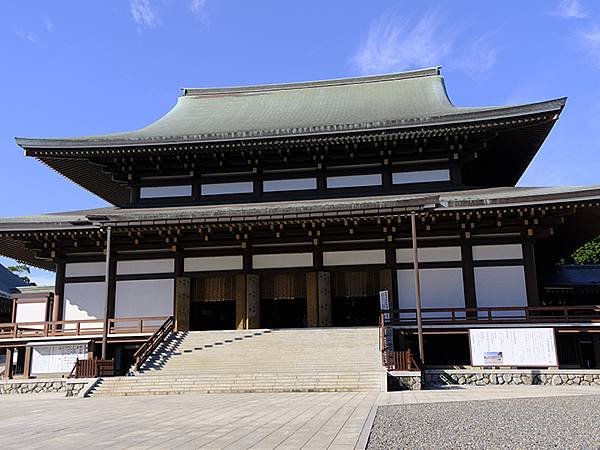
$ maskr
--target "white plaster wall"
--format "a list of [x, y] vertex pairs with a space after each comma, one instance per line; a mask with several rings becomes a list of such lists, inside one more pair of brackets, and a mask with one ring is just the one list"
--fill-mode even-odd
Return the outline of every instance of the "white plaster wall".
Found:
[[374, 186], [382, 184], [382, 178], [381, 174], [369, 174], [365, 175], [342, 176], [334, 177], [327, 177], [327, 188], [342, 188], [351, 187]]
[[192, 185], [178, 185], [174, 186], [168, 186], [146, 187], [140, 187], [140, 198], [144, 199], [149, 198], [157, 198], [180, 197], [190, 197], [192, 194]]
[[40, 303], [25, 303], [19, 302], [16, 306], [16, 316], [15, 320], [17, 323], [30, 322], [41, 322], [45, 321], [46, 315], [46, 302]]
[[253, 269], [279, 268], [306, 267], [312, 267], [313, 263], [313, 253], [287, 253], [285, 254], [271, 254], [253, 255], [252, 259]]
[[[66, 283], [64, 287], [64, 301], [63, 320], [77, 320], [98, 319], [102, 320], [104, 316], [105, 294], [105, 286], [104, 282], [94, 282], [90, 283]], [[102, 323], [98, 323], [86, 324], [82, 324], [82, 328], [86, 327], [97, 328]]]
[[173, 314], [174, 294], [174, 279], [162, 279], [160, 280], [148, 280], [118, 281], [116, 284], [115, 307], [115, 318], [139, 317], [160, 316], [169, 316]]
[[175, 264], [174, 259], [170, 258], [168, 259], [152, 259], [142, 260], [120, 261], [117, 262], [117, 275], [151, 274], [158, 273], [173, 273]]
[[220, 195], [225, 194], [248, 193], [253, 193], [253, 182], [235, 182], [233, 183], [226, 183], [204, 184], [201, 187], [201, 195]]
[[385, 255], [385, 250], [381, 249], [377, 249], [373, 250], [340, 251], [323, 252], [323, 265], [328, 266], [352, 265], [369, 264], [385, 264], [386, 260]]
[[473, 246], [473, 258], [475, 261], [480, 260], [492, 260], [515, 259], [523, 259], [523, 253], [522, 246], [519, 242], [519, 244], [489, 245], [481, 245]]
[[392, 177], [393, 179], [393, 184], [401, 184], [420, 183], [431, 182], [450, 181], [450, 173], [448, 169], [437, 169], [435, 170], [414, 171], [408, 172], [401, 172], [393, 173]]
[[264, 181], [263, 186], [263, 191], [266, 192], [289, 191], [302, 190], [313, 190], [317, 188], [317, 182], [316, 178], [302, 178], [298, 179], [274, 180]]
[[[426, 247], [418, 248], [417, 251], [419, 262], [447, 262], [462, 261], [461, 247], [457, 246], [450, 246], [448, 247]], [[396, 250], [396, 258], [398, 263], [412, 263], [412, 248], [400, 248]]]
[[67, 263], [65, 267], [65, 277], [77, 277], [100, 276], [105, 276], [105, 261], [99, 262], [91, 262], [71, 263]]
[[[461, 268], [437, 268], [435, 269], [420, 269], [421, 304], [422, 308], [465, 308], [464, 292], [464, 288]], [[398, 290], [398, 299], [400, 309], [412, 309], [416, 308], [414, 271], [410, 269], [397, 270]], [[429, 313], [423, 312], [423, 318], [441, 318], [450, 317], [451, 313]], [[403, 314], [402, 317], [415, 317], [415, 314]]]
[[230, 256], [204, 257], [192, 257], [184, 259], [184, 272], [190, 272], [214, 271], [223, 270], [241, 270], [243, 267], [243, 259], [242, 255], [234, 255]]
[[[476, 298], [478, 308], [479, 307], [528, 306], [527, 298], [524, 267], [522, 266], [496, 266], [492, 267], [474, 267]], [[518, 315], [513, 312], [508, 312], [496, 312], [492, 314], [495, 316]]]

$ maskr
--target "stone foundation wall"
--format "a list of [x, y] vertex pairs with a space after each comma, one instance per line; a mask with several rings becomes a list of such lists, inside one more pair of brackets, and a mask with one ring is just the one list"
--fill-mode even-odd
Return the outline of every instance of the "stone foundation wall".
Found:
[[47, 380], [37, 380], [16, 380], [0, 381], [0, 395], [17, 394], [53, 393], [64, 393], [64, 397], [76, 397], [87, 385], [91, 381], [86, 379], [72, 380], [63, 379]]
[[[451, 385], [479, 386], [496, 385], [555, 385], [600, 386], [600, 370], [568, 370], [548, 369], [476, 370], [472, 369], [454, 370], [431, 369], [426, 371], [424, 383], [425, 387], [435, 387]], [[388, 373], [388, 390], [392, 391], [401, 390], [418, 390], [422, 388], [420, 372], [404, 372], [396, 371]]]
[[588, 385], [600, 385], [600, 370], [558, 370], [546, 369], [544, 370], [427, 370], [425, 376], [425, 382], [426, 386], [455, 385], [473, 385], [477, 386], [496, 385], [578, 385], [583, 386]]
[[421, 376], [421, 372], [405, 371], [393, 371], [388, 373], [388, 391], [411, 390], [422, 390]]

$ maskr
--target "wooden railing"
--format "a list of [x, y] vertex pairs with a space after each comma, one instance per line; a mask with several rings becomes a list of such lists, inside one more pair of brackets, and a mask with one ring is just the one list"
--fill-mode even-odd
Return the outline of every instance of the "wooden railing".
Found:
[[77, 359], [69, 376], [69, 378], [91, 378], [113, 376], [114, 374], [114, 359], [106, 360], [95, 358], [88, 359]]
[[408, 349], [400, 351], [391, 351], [387, 352], [386, 357], [386, 366], [388, 370], [403, 371], [415, 371], [420, 370], [419, 366], [412, 353], [411, 349]]
[[[74, 320], [35, 322], [6, 323], [0, 324], [0, 339], [32, 338], [39, 337], [72, 336], [79, 336], [102, 335], [104, 326], [102, 319], [88, 319], [86, 320]], [[108, 335], [123, 334], [142, 334], [153, 333], [160, 328], [167, 318], [164, 316], [153, 317], [113, 318], [108, 321]]]
[[138, 371], [141, 366], [160, 344], [174, 329], [174, 319], [171, 315], [156, 331], [133, 355], [134, 363], [133, 367], [135, 371]]
[[[451, 325], [529, 323], [600, 323], [600, 305], [585, 305], [583, 306], [529, 307], [504, 307], [470, 308], [423, 308], [421, 316], [424, 325]], [[382, 327], [389, 326], [416, 326], [416, 309], [394, 309], [394, 310], [384, 311], [381, 314]]]

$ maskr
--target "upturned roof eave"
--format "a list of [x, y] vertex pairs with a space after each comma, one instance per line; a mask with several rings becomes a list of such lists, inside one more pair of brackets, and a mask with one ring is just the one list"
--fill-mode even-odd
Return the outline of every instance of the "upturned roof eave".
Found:
[[197, 135], [171, 136], [166, 137], [160, 136], [119, 139], [118, 134], [110, 135], [100, 135], [81, 138], [31, 138], [15, 137], [16, 143], [25, 150], [58, 149], [89, 149], [107, 147], [131, 147], [178, 144], [211, 144], [221, 142], [249, 141], [339, 135], [359, 135], [365, 133], [394, 130], [401, 132], [407, 130], [452, 127], [458, 124], [502, 120], [552, 112], [560, 114], [566, 103], [567, 97], [533, 103], [511, 106], [483, 108], [473, 111], [460, 111], [468, 108], [454, 108], [455, 113], [432, 117], [416, 118], [408, 120], [402, 119], [395, 123], [392, 118], [387, 126], [367, 126], [362, 128], [342, 129], [334, 129], [347, 126], [345, 124], [329, 125], [327, 130], [319, 131], [288, 133], [282, 133], [255, 131], [242, 131], [236, 132], [240, 136], [224, 137], [219, 136], [211, 137], [201, 137]]

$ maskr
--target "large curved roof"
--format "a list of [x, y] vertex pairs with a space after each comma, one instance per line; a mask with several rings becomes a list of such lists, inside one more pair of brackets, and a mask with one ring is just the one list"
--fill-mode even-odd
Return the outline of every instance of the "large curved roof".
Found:
[[393, 74], [310, 82], [207, 89], [184, 88], [175, 106], [161, 118], [144, 128], [135, 131], [73, 138], [51, 139], [17, 138], [17, 143], [24, 148], [67, 148], [191, 142], [216, 141], [347, 132], [393, 128], [397, 129], [428, 125], [440, 125], [561, 110], [566, 99], [508, 107], [455, 107], [449, 99], [439, 67]]

